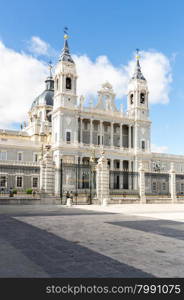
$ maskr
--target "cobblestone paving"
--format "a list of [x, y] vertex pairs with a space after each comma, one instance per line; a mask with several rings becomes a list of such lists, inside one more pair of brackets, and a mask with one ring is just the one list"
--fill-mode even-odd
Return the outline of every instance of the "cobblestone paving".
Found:
[[68, 208], [60, 206], [33, 206], [29, 205], [21, 206], [13, 206], [5, 205], [0, 207], [0, 277], [184, 277], [184, 268], [183, 264], [184, 260], [184, 223], [167, 220], [158, 220], [146, 217], [106, 212], [101, 212], [76, 208]]

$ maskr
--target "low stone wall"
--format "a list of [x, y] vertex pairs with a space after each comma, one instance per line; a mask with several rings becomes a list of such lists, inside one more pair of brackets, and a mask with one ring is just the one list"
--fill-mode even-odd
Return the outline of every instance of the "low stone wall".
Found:
[[109, 203], [112, 204], [127, 204], [140, 203], [140, 199], [138, 195], [115, 195], [111, 196]]
[[35, 197], [31, 196], [23, 197], [24, 196], [18, 197], [16, 196], [12, 197], [6, 196], [2, 197], [1, 195], [0, 200], [0, 205], [30, 205], [47, 204], [61, 204], [61, 200], [59, 198], [53, 197]]

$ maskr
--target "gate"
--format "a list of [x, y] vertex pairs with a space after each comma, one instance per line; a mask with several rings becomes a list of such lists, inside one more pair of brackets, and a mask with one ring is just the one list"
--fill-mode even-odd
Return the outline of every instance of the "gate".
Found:
[[182, 174], [176, 174], [176, 192], [177, 196], [181, 196], [184, 195], [184, 175]]
[[146, 195], [170, 195], [169, 186], [169, 174], [161, 173], [145, 173], [145, 189]]
[[137, 172], [133, 172], [125, 171], [113, 170], [115, 171], [110, 171], [109, 181], [110, 193], [111, 194], [123, 194], [121, 195], [128, 194], [138, 194], [138, 174]]
[[87, 164], [78, 164], [62, 163], [61, 161], [61, 188], [60, 186], [61, 194], [61, 200], [62, 204], [66, 204], [66, 195], [67, 191], [72, 195], [74, 204], [78, 204], [80, 203], [80, 199], [85, 199], [88, 204], [92, 204], [92, 200], [95, 196], [96, 192], [96, 172], [91, 165]]

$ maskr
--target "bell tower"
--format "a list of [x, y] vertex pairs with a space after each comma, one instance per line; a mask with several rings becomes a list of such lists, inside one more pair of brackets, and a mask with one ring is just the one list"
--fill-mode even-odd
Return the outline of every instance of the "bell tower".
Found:
[[149, 92], [146, 79], [143, 75], [141, 70], [140, 61], [139, 51], [137, 48], [136, 63], [135, 70], [133, 75], [129, 83], [128, 89], [127, 108], [129, 117], [134, 119], [135, 126], [134, 137], [134, 143], [136, 151], [146, 152], [150, 152], [150, 129], [151, 123], [149, 119], [149, 97], [148, 99]]
[[55, 173], [55, 193], [59, 195], [60, 193], [61, 171], [60, 172], [61, 162], [64, 156], [70, 157], [72, 161], [74, 157], [72, 148], [75, 148], [78, 142], [78, 118], [76, 113], [77, 109], [77, 95], [76, 90], [77, 76], [75, 64], [70, 54], [68, 42], [69, 37], [67, 33], [68, 28], [64, 28], [64, 46], [58, 62], [55, 69], [54, 84], [54, 101], [52, 117], [52, 140], [53, 156], [56, 168]]
[[134, 117], [136, 119], [142, 120], [146, 120], [150, 117], [149, 116], [148, 95], [149, 93], [146, 79], [145, 78], [142, 73], [139, 60], [140, 58], [137, 48], [136, 63], [136, 65], [134, 73], [129, 83], [128, 92], [128, 104], [127, 102], [128, 111], [129, 115]]
[[54, 109], [56, 109], [60, 107], [75, 107], [77, 104], [76, 86], [77, 80], [77, 76], [75, 64], [70, 54], [70, 52], [68, 42], [68, 38], [69, 38], [68, 34], [64, 34], [64, 46], [61, 55], [60, 55], [58, 64], [56, 66], [55, 71], [54, 84], [55, 88], [54, 99]]

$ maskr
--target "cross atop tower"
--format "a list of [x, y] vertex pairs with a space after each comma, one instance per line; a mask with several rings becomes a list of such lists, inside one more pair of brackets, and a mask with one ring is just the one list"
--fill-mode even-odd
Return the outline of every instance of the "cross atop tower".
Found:
[[68, 43], [68, 41], [67, 41], [69, 37], [68, 32], [68, 27], [64, 27], [64, 46], [62, 52], [60, 56], [59, 61], [67, 61], [71, 63], [75, 63], [74, 62], [70, 54]]
[[48, 63], [49, 73], [50, 77], [52, 77], [52, 71], [53, 67], [51, 59]]
[[137, 47], [136, 52], [136, 59], [139, 60], [140, 58], [139, 51], [140, 51]]
[[64, 39], [68, 39], [69, 38], [68, 31], [68, 27], [64, 27], [64, 31], [63, 29], [64, 33]]

